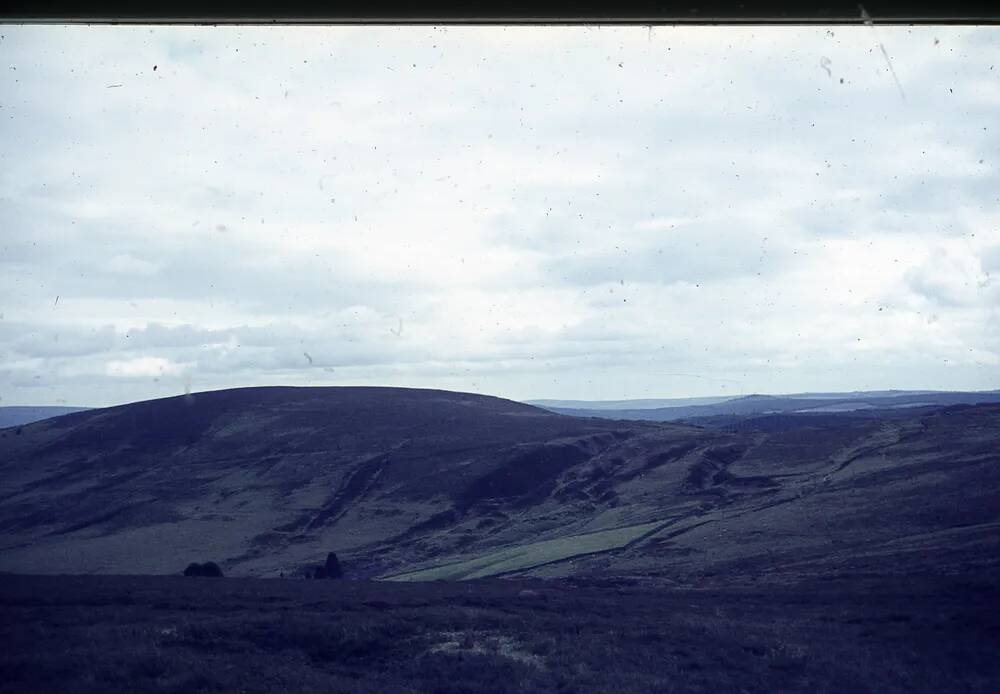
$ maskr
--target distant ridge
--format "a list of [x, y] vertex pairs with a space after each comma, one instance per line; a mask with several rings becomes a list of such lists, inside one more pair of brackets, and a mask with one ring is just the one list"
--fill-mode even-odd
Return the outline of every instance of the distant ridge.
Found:
[[580, 400], [540, 399], [522, 401], [528, 404], [549, 409], [557, 408], [616, 410], [623, 409], [650, 409], [666, 407], [702, 405], [709, 405], [727, 401], [740, 396], [706, 396], [704, 397], [672, 398], [594, 401]]
[[882, 391], [839, 393], [808, 393], [781, 395], [751, 394], [705, 403], [690, 402], [698, 399], [680, 399], [667, 406], [646, 406], [640, 403], [658, 402], [648, 400], [600, 402], [575, 401], [583, 404], [577, 407], [546, 405], [541, 403], [553, 401], [531, 401], [556, 413], [581, 417], [594, 417], [619, 420], [656, 421], [663, 422], [724, 415], [749, 415], [783, 413], [830, 412], [844, 412], [912, 407], [942, 407], [951, 405], [995, 403], [1000, 402], [1000, 390], [963, 392], [939, 391]]
[[81, 407], [47, 406], [8, 406], [0, 408], [0, 429], [15, 426], [20, 426], [47, 419], [90, 409]]

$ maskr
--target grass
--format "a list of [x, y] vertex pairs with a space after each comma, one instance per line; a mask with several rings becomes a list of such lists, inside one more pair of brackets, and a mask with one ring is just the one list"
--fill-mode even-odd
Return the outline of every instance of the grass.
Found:
[[387, 580], [405, 581], [462, 580], [482, 578], [535, 567], [578, 556], [620, 548], [660, 525], [662, 520], [649, 523], [623, 527], [526, 544], [495, 551], [475, 558], [388, 577]]
[[853, 580], [757, 590], [681, 590], [574, 581], [365, 582], [154, 577], [2, 577], [0, 593], [0, 692], [133, 692], [372, 692], [473, 694], [519, 692], [810, 692], [994, 692], [1000, 684], [1000, 617], [994, 609], [1000, 592], [994, 585], [912, 579], [904, 585]]

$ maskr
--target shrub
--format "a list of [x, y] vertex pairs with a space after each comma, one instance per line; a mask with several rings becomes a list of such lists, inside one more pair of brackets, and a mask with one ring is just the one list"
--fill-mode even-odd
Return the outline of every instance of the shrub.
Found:
[[343, 578], [343, 572], [336, 554], [337, 553], [329, 552], [324, 566], [316, 568], [313, 577], [319, 579], [324, 578], [335, 579]]
[[222, 577], [224, 576], [220, 567], [214, 562], [209, 561], [202, 564], [196, 563], [190, 563], [183, 573], [186, 576]]

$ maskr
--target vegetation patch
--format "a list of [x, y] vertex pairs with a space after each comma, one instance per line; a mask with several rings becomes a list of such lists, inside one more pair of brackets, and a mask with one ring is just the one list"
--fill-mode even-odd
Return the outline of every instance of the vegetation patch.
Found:
[[452, 632], [440, 632], [431, 636], [435, 642], [427, 652], [432, 653], [469, 653], [502, 657], [539, 668], [544, 667], [544, 660], [540, 655], [530, 652], [525, 645], [516, 636], [485, 632]]
[[389, 577], [388, 580], [412, 581], [451, 580], [463, 580], [486, 577], [523, 570], [579, 556], [621, 548], [659, 526], [661, 520], [648, 523], [617, 528], [505, 548], [471, 559]]

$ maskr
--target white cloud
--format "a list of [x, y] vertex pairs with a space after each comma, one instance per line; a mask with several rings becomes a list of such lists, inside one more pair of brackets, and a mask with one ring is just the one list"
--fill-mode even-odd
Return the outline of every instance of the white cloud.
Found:
[[149, 276], [157, 273], [158, 267], [156, 264], [128, 254], [117, 254], [110, 259], [107, 264], [107, 268], [112, 272], [127, 275]]
[[906, 274], [906, 281], [912, 290], [933, 303], [957, 306], [965, 306], [984, 303], [989, 300], [997, 298], [997, 285], [983, 270], [979, 257], [968, 248], [956, 244], [951, 247], [935, 247], [920, 264], [909, 269]]
[[115, 360], [107, 362], [105, 372], [108, 376], [132, 378], [139, 377], [152, 377], [171, 376], [179, 374], [183, 371], [183, 367], [164, 358], [158, 357], [138, 357], [127, 360]]
[[907, 387], [1000, 387], [995, 359], [1000, 352], [998, 269], [996, 79], [989, 66], [1000, 61], [997, 28], [884, 26], [879, 32], [907, 96], [902, 100], [869, 27], [154, 27], [37, 27], [5, 28], [6, 70], [0, 73], [6, 144], [0, 170], [0, 384], [6, 402], [106, 404], [193, 388], [272, 383], [392, 383], [479, 390], [512, 397], [661, 397], [719, 392]]

